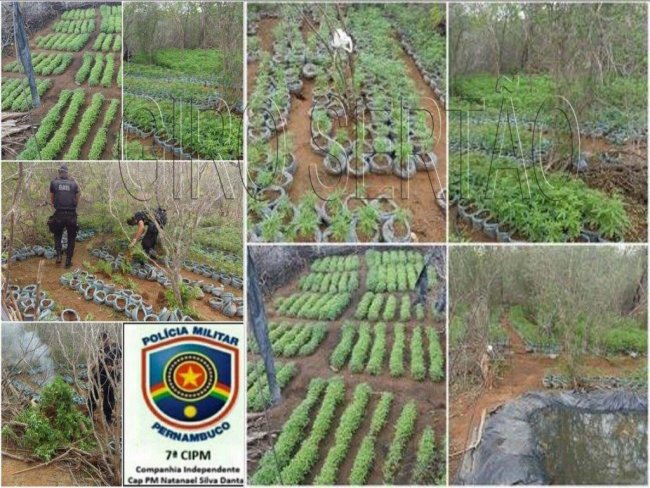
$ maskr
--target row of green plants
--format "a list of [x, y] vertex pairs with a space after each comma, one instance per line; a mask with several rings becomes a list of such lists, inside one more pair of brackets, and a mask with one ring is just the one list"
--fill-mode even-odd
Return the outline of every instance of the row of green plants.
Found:
[[53, 31], [59, 33], [90, 33], [94, 32], [95, 28], [95, 18], [87, 18], [89, 19], [69, 20], [61, 20], [55, 23], [52, 28]]
[[[389, 392], [381, 392], [370, 418], [370, 426], [358, 447], [354, 446], [353, 439], [363, 423], [374, 392], [368, 384], [363, 383], [356, 386], [350, 401], [345, 407], [339, 419], [336, 418], [336, 411], [345, 399], [345, 385], [341, 377], [336, 376], [326, 380], [317, 377], [310, 382], [304, 400], [294, 409], [282, 428], [273, 448], [263, 455], [250, 479], [251, 485], [272, 485], [280, 483], [287, 485], [304, 484], [318, 463], [326, 436], [332, 435], [333, 442], [325, 454], [319, 471], [315, 473], [314, 484], [331, 485], [339, 483], [342, 463], [356, 451], [348, 480], [351, 485], [364, 485], [376, 464], [377, 438], [387, 425], [395, 395]], [[382, 470], [385, 484], [393, 484], [398, 476], [405, 472], [403, 465], [409, 444], [414, 435], [418, 411], [412, 400], [403, 407], [393, 431], [389, 449]], [[440, 460], [440, 450], [436, 448], [435, 437], [431, 428], [426, 426], [418, 444], [412, 475], [412, 481], [427, 479], [433, 474], [424, 472], [427, 466], [435, 471], [435, 463]]]
[[349, 485], [365, 485], [371, 472], [375, 462], [375, 454], [377, 437], [387, 423], [394, 397], [393, 393], [389, 392], [383, 392], [371, 418], [370, 427], [360, 444], [348, 479]]
[[291, 413], [284, 425], [273, 447], [264, 454], [258, 463], [255, 471], [249, 480], [252, 485], [273, 485], [282, 483], [279, 474], [290, 462], [299, 445], [304, 438], [316, 408], [320, 401], [324, 391], [331, 396], [334, 394], [332, 390], [337, 387], [331, 385], [330, 381], [319, 378], [311, 379], [304, 399]]
[[[39, 128], [33, 136], [29, 138], [18, 158], [24, 160], [51, 160], [60, 155], [77, 120], [78, 115], [84, 105], [86, 99], [84, 90], [80, 88], [73, 91], [65, 89], [60, 92], [58, 100], [41, 121]], [[79, 133], [74, 137], [78, 141], [71, 146], [69, 156], [77, 153], [85, 144], [103, 104], [103, 98], [95, 94], [89, 107], [79, 124]], [[107, 129], [117, 113], [119, 106], [119, 100], [111, 100], [99, 130], [95, 136], [89, 152], [89, 159], [99, 159], [107, 141]]]
[[120, 52], [122, 47], [122, 36], [119, 34], [106, 34], [102, 32], [97, 37], [93, 45], [93, 50], [106, 52], [111, 50], [116, 52]]
[[61, 16], [61, 19], [66, 20], [94, 19], [96, 15], [94, 8], [80, 8], [78, 9], [72, 9], [64, 11]]
[[150, 76], [151, 71], [150, 67], [143, 64], [128, 62], [126, 74], [128, 91], [135, 94], [142, 95], [148, 95], [166, 98], [175, 98], [185, 100], [192, 100], [196, 103], [216, 94], [214, 86], [207, 84], [189, 81], [188, 77], [173, 78], [167, 70], [161, 70], [157, 79]]
[[280, 301], [277, 307], [277, 313], [284, 316], [309, 319], [314, 320], [335, 320], [343, 313], [350, 303], [351, 295], [349, 292], [339, 293], [327, 293], [323, 294], [308, 292], [299, 292], [291, 295]]
[[328, 292], [332, 293], [353, 292], [357, 290], [359, 285], [358, 275], [358, 271], [344, 271], [342, 272], [337, 271], [333, 272], [312, 272], [302, 277], [297, 284], [301, 291], [310, 291], [323, 293]]
[[66, 51], [70, 51], [79, 52], [86, 44], [90, 37], [90, 33], [71, 34], [57, 33], [53, 33], [37, 37], [36, 43], [39, 48]]
[[534, 348], [557, 347], [557, 340], [552, 331], [547, 331], [530, 320], [528, 315], [524, 307], [520, 305], [514, 305], [508, 312], [508, 317], [511, 324], [527, 345]]
[[[100, 126], [96, 133], [87, 157], [88, 160], [98, 160], [102, 159], [101, 156], [107, 144], [109, 127], [115, 118], [118, 112], [121, 103], [116, 99], [111, 99], [109, 105], [109, 106], [104, 115], [104, 117]], [[117, 159], [116, 148], [119, 142], [119, 135], [115, 141], [113, 152], [111, 156], [112, 159]]]
[[542, 174], [538, 168], [528, 168], [525, 176], [521, 166], [516, 172], [512, 160], [497, 158], [492, 161], [484, 155], [471, 152], [461, 156], [455, 155], [451, 157], [452, 173], [450, 192], [452, 199], [460, 203], [468, 215], [482, 210], [487, 212], [489, 220], [499, 224], [499, 230], [536, 242], [561, 242], [578, 240], [585, 229], [594, 232], [609, 240], [622, 240], [631, 225], [622, 198], [616, 194], [609, 196], [602, 191], [589, 188], [582, 180], [559, 173]]
[[[369, 267], [366, 279], [366, 289], [377, 292], [393, 292], [398, 291], [402, 292], [414, 290], [419, 275], [423, 267], [413, 263], [407, 263], [405, 264], [389, 264], [378, 266]], [[435, 276], [429, 277], [430, 283], [435, 283]]]
[[85, 81], [87, 76], [89, 87], [101, 85], [106, 88], [111, 86], [115, 68], [115, 62], [113, 54], [104, 55], [98, 52], [94, 57], [94, 63], [91, 70], [90, 66], [92, 59], [92, 54], [85, 54], [82, 65], [76, 75], [75, 80], [76, 84], [81, 84]]
[[305, 479], [317, 463], [322, 442], [329, 432], [336, 419], [336, 413], [338, 406], [345, 400], [345, 384], [342, 378], [333, 376], [330, 380], [318, 412], [313, 422], [307, 438], [304, 431], [301, 435], [302, 443], [287, 465], [282, 469], [280, 477], [284, 485], [299, 485], [304, 484]]
[[[261, 411], [270, 404], [270, 391], [267, 377], [265, 373], [260, 373], [254, 383], [248, 387], [247, 402], [247, 409], [254, 412]], [[295, 364], [290, 362], [276, 368], [276, 379], [280, 389], [284, 389], [298, 372], [298, 368]]]
[[390, 485], [394, 484], [397, 476], [401, 470], [404, 457], [407, 447], [411, 439], [415, 432], [415, 427], [418, 414], [416, 406], [414, 401], [409, 401], [403, 408], [396, 422], [394, 435], [387, 454], [382, 471], [383, 473], [383, 480], [385, 484]]
[[[386, 355], [387, 329], [385, 323], [379, 322], [372, 327], [368, 322], [362, 322], [357, 326], [351, 322], [345, 322], [341, 329], [339, 342], [330, 355], [330, 366], [335, 370], [340, 370], [348, 363], [351, 373], [358, 373], [364, 372], [374, 375], [380, 375], [383, 371], [384, 359]], [[410, 364], [411, 376], [418, 381], [423, 381], [427, 376], [433, 381], [441, 381], [444, 377], [444, 355], [438, 334], [434, 328], [418, 326], [412, 329], [410, 345]], [[394, 377], [402, 377], [405, 373], [405, 353], [407, 346], [406, 328], [403, 323], [398, 323], [393, 326], [393, 344], [390, 354], [388, 364], [389, 374]], [[425, 334], [428, 344], [428, 356], [425, 352]]]
[[[22, 112], [27, 111], [32, 108], [32, 101], [31, 92], [27, 83], [26, 79], [3, 79], [2, 88], [2, 110], [7, 111]], [[36, 84], [39, 96], [43, 96], [48, 89], [52, 86], [53, 82], [49, 79], [39, 79]]]
[[[73, 55], [69, 53], [36, 53], [32, 58], [32, 65], [35, 73], [38, 75], [48, 76], [49, 75], [58, 75], [63, 73], [73, 61]], [[14, 61], [4, 66], [4, 70], [10, 72], [23, 72], [23, 67], [20, 61]]]
[[[439, 73], [444, 74], [446, 63], [446, 49], [447, 45], [446, 38], [433, 28], [441, 25], [444, 29], [445, 11], [441, 5], [425, 5], [421, 6], [413, 5], [395, 5], [388, 5], [389, 11], [400, 34], [404, 36], [411, 46], [414, 52], [414, 56], [421, 62], [424, 70], [429, 73]], [[444, 94], [445, 88], [444, 84], [446, 80], [444, 75], [439, 77], [443, 84], [439, 87]]]
[[346, 256], [329, 256], [316, 259], [311, 265], [311, 270], [317, 272], [333, 272], [354, 271], [359, 269], [360, 263], [359, 257], [356, 255], [350, 255]]
[[103, 33], [116, 33], [122, 31], [122, 11], [121, 6], [117, 5], [110, 6], [108, 5], [100, 5], [101, 20], [100, 31]]
[[[270, 339], [274, 356], [292, 357], [297, 356], [307, 356], [313, 354], [327, 336], [328, 328], [326, 324], [320, 323], [288, 324], [289, 323], [273, 323], [269, 328], [269, 339]], [[251, 339], [251, 349], [254, 353], [258, 351], [258, 346], [253, 336]]]
[[424, 256], [419, 251], [411, 251], [402, 249], [398, 250], [394, 250], [382, 251], [374, 249], [370, 249], [365, 254], [365, 258], [368, 268], [380, 267], [383, 265], [414, 264], [420, 268], [424, 263]]
[[81, 155], [81, 150], [91, 132], [92, 128], [99, 117], [105, 99], [102, 93], [95, 93], [92, 98], [90, 104], [79, 121], [77, 133], [74, 137], [67, 151], [63, 157], [63, 159], [70, 160], [79, 160]]
[[415, 304], [414, 308], [411, 303], [411, 296], [404, 293], [398, 303], [397, 295], [391, 294], [385, 295], [385, 294], [368, 291], [362, 297], [357, 306], [354, 316], [357, 320], [363, 320], [376, 321], [380, 320], [387, 321], [391, 321], [397, 319], [402, 322], [407, 322], [412, 319], [414, 309], [415, 317], [419, 322], [425, 319], [425, 306], [421, 303]]
[[236, 159], [241, 151], [241, 120], [234, 115], [201, 109], [186, 103], [168, 100], [161, 100], [155, 101], [135, 96], [125, 93], [124, 120], [134, 125], [146, 133], [155, 133], [162, 141], [173, 141], [176, 147], [180, 146], [187, 152], [193, 153], [205, 159], [223, 160]]
[[319, 485], [335, 485], [341, 465], [347, 456], [352, 446], [352, 441], [355, 434], [359, 429], [363, 421], [371, 397], [372, 391], [371, 387], [365, 382], [356, 386], [351, 403], [347, 405], [339, 420], [338, 425], [334, 434], [334, 444], [330, 447], [320, 471], [314, 479], [314, 484]]

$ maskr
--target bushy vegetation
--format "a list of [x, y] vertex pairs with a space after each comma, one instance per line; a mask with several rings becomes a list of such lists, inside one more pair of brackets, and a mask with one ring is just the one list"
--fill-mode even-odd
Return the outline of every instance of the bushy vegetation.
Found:
[[2, 434], [14, 440], [20, 448], [26, 449], [42, 460], [49, 461], [62, 449], [75, 446], [81, 449], [88, 449], [94, 444], [91, 420], [78, 409], [74, 401], [74, 390], [58, 375], [47, 385], [42, 389], [39, 403], [28, 407], [20, 412], [14, 420], [21, 425], [24, 430], [19, 436], [14, 426], [6, 425], [2, 430]]

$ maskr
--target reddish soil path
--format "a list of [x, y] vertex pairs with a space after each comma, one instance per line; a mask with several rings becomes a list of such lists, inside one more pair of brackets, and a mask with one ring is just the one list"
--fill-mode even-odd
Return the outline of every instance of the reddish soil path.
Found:
[[[66, 271], [62, 265], [57, 265], [54, 260], [44, 260], [43, 272], [42, 289], [48, 292], [60, 309], [71, 307], [78, 312], [82, 320], [89, 316], [91, 320], [120, 321], [127, 320], [126, 316], [115, 311], [111, 308], [103, 305], [98, 305], [91, 301], [87, 301], [78, 293], [60, 284], [59, 279]], [[157, 282], [140, 279], [126, 274], [124, 278], [132, 281], [137, 292], [143, 296], [144, 300], [153, 305], [155, 311], [159, 311], [167, 304], [164, 294], [165, 288]], [[10, 278], [10, 283], [22, 286], [35, 283], [39, 259], [35, 258], [31, 258], [14, 264], [8, 274]], [[91, 240], [76, 243], [72, 270], [77, 268], [85, 269], [85, 263], [93, 265], [99, 261], [89, 253], [89, 249], [98, 246], [102, 237], [97, 237]], [[208, 303], [209, 295], [199, 300], [193, 300], [192, 306], [197, 312], [201, 320], [222, 321], [241, 321], [241, 319], [230, 318], [211, 308]], [[202, 280], [207, 283], [218, 284], [214, 281], [188, 271], [183, 271], [182, 275], [193, 280]], [[242, 290], [238, 290], [228, 286], [224, 286], [225, 290], [234, 293], [237, 297], [242, 297]], [[101, 278], [110, 281], [106, 276]]]
[[[509, 337], [511, 346], [505, 357], [507, 365], [501, 377], [496, 379], [494, 388], [490, 390], [479, 388], [457, 392], [450, 386], [449, 431], [449, 475], [452, 482], [462, 459], [462, 455], [452, 456], [469, 446], [474, 438], [474, 430], [478, 428], [483, 410], [488, 414], [508, 401], [527, 392], [544, 389], [542, 381], [547, 371], [560, 368], [561, 358], [554, 359], [541, 354], [526, 353], [524, 342], [505, 316], [501, 322]], [[627, 357], [605, 358], [592, 356], [584, 359], [585, 367], [595, 370], [602, 374], [618, 375], [635, 370], [642, 364], [640, 360]]]
[[[416, 403], [418, 415], [414, 437], [408, 445], [396, 483], [409, 485], [411, 477], [420, 436], [426, 424], [433, 426], [438, 440], [445, 437], [446, 395], [445, 382], [415, 381], [410, 375], [410, 341], [413, 328], [417, 323], [416, 319], [406, 323], [406, 346], [404, 358], [405, 375], [396, 379], [389, 375], [388, 363], [394, 335], [391, 323], [387, 323], [387, 336], [382, 375], [375, 376], [365, 373], [351, 373], [347, 363], [338, 373], [330, 367], [329, 358], [340, 339], [340, 332], [344, 323], [349, 320], [359, 323], [352, 317], [363, 294], [365, 286], [365, 265], [362, 258], [359, 278], [360, 288], [353, 293], [350, 305], [337, 321], [327, 322], [329, 331], [325, 340], [310, 357], [278, 358], [280, 363], [293, 362], [298, 366], [298, 373], [282, 392], [283, 400], [281, 404], [268, 410], [269, 424], [265, 430], [280, 430], [297, 405], [303, 400], [310, 381], [314, 378], [343, 377], [346, 389], [345, 401], [337, 409], [334, 424], [320, 446], [318, 460], [304, 484], [310, 484], [318, 473], [333, 442], [338, 419], [352, 398], [356, 385], [366, 383], [372, 388], [373, 393], [361, 426], [355, 434], [348, 454], [339, 469], [337, 483], [343, 485], [348, 484], [348, 479], [359, 445], [367, 433], [371, 417], [381, 393], [392, 391], [395, 395], [388, 420], [377, 438], [375, 449], [375, 462], [367, 484], [383, 485], [382, 467], [385, 457], [392, 442], [395, 424], [405, 404], [413, 399]], [[310, 271], [306, 269], [290, 283], [275, 291], [272, 297], [285, 296], [298, 291], [297, 282]], [[305, 320], [276, 316], [271, 301], [266, 301], [268, 321], [296, 324], [305, 323]], [[434, 326], [440, 333], [441, 346], [445, 346], [444, 322], [430, 322], [424, 325]], [[261, 361], [260, 356], [248, 353], [248, 363]], [[256, 462], [249, 462], [248, 469], [249, 475], [255, 472]], [[424, 349], [428, 354], [428, 341], [424, 337]], [[273, 446], [269, 441], [268, 448]], [[305, 435], [309, 432], [308, 426]]]
[[15, 474], [16, 472], [37, 466], [37, 463], [27, 463], [2, 455], [2, 475], [1, 484], [4, 486], [69, 486], [80, 485], [79, 481], [75, 481], [70, 473], [55, 465], [42, 466], [23, 473]]
[[[343, 188], [346, 194], [355, 194], [360, 186], [365, 186], [367, 197], [375, 198], [381, 195], [390, 195], [400, 207], [408, 209], [413, 214], [412, 229], [419, 242], [444, 242], [446, 238], [446, 214], [436, 203], [435, 196], [439, 189], [446, 186], [447, 163], [446, 158], [446, 114], [435, 94], [424, 81], [411, 58], [403, 51], [402, 58], [406, 65], [408, 77], [412, 79], [421, 97], [421, 107], [436, 115], [439, 109], [442, 114], [440, 127], [435, 127], [436, 133], [443, 134], [437, 141], [434, 150], [438, 158], [437, 171], [419, 172], [410, 180], [404, 180], [392, 175], [377, 175], [368, 173], [361, 178], [328, 175], [323, 168], [323, 157], [313, 151], [310, 144], [311, 136], [311, 128], [309, 112], [312, 104], [313, 81], [303, 79], [301, 99], [293, 95], [285, 132], [293, 143], [293, 153], [298, 164], [292, 185], [288, 192], [291, 201], [296, 205], [303, 196], [312, 190], [325, 200], [336, 188]], [[272, 51], [272, 30], [279, 20], [275, 19], [262, 19], [258, 25], [258, 34], [261, 50]], [[248, 64], [247, 86], [249, 95], [254, 91], [258, 62]], [[270, 140], [271, 148], [283, 143], [283, 136], [275, 136]], [[347, 125], [343, 120], [334, 123], [335, 128]], [[304, 24], [301, 29], [305, 35], [310, 31]]]

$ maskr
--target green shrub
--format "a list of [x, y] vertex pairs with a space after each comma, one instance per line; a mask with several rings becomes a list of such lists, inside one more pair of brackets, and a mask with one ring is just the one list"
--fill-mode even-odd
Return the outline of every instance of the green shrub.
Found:
[[74, 447], [84, 450], [90, 450], [94, 444], [92, 436], [93, 429], [91, 419], [78, 410], [74, 402], [74, 390], [58, 375], [52, 382], [42, 388], [40, 402], [21, 411], [14, 420], [19, 423], [24, 424], [24, 435], [17, 436], [10, 426], [5, 426], [2, 431], [4, 435], [12, 437], [21, 449], [26, 449], [45, 462], [51, 460], [59, 450]]
[[383, 321], [392, 321], [395, 316], [397, 305], [397, 300], [396, 296], [391, 294], [387, 299], [384, 309], [383, 316]]
[[399, 470], [403, 459], [406, 448], [414, 432], [417, 415], [417, 410], [414, 401], [410, 401], [403, 409], [396, 423], [394, 436], [390, 445], [388, 453], [386, 457], [382, 471], [385, 484], [392, 485]]
[[278, 475], [285, 466], [289, 464], [295, 451], [303, 439], [312, 417], [312, 410], [318, 402], [327, 384], [325, 380], [319, 378], [311, 379], [305, 398], [292, 412], [282, 429], [272, 450], [268, 450], [261, 458], [253, 475], [250, 480], [251, 485], [268, 485], [281, 483]]
[[406, 337], [404, 324], [397, 323], [394, 327], [394, 341], [389, 360], [389, 367], [390, 375], [394, 377], [401, 377], [404, 373], [404, 354], [406, 347]]
[[354, 373], [358, 373], [362, 372], [365, 366], [372, 340], [369, 323], [361, 323], [359, 327], [359, 333], [357, 341], [352, 351], [350, 362], [350, 370]]
[[370, 374], [375, 375], [381, 374], [385, 352], [386, 342], [386, 327], [384, 323], [376, 323], [374, 330], [374, 340], [370, 354], [370, 358], [366, 367], [366, 371]]
[[405, 322], [409, 321], [411, 317], [411, 309], [410, 296], [407, 294], [402, 295], [400, 311], [400, 321]]
[[435, 484], [435, 480], [436, 468], [435, 470], [436, 454], [435, 435], [431, 426], [426, 426], [420, 439], [417, 452], [415, 466], [413, 472], [413, 483], [420, 485], [431, 485]]
[[414, 328], [411, 340], [411, 373], [414, 379], [421, 381], [426, 377], [426, 370], [424, 356], [424, 350], [422, 332], [422, 326], [418, 326]]
[[388, 419], [393, 398], [393, 394], [389, 392], [383, 392], [372, 416], [372, 417], [369, 431], [362, 441], [358, 450], [350, 473], [349, 480], [349, 485], [364, 485], [366, 481], [374, 463], [376, 437], [385, 425]]
[[343, 367], [347, 360], [354, 346], [354, 339], [356, 335], [356, 328], [352, 323], [346, 322], [341, 329], [341, 338], [338, 344], [330, 356], [330, 365], [337, 371]]
[[328, 452], [323, 465], [319, 473], [314, 480], [314, 484], [319, 485], [335, 485], [338, 471], [347, 454], [350, 449], [353, 437], [359, 428], [363, 420], [370, 398], [372, 391], [369, 385], [364, 383], [358, 385], [355, 389], [352, 401], [346, 408], [342, 414], [334, 437], [334, 443]]

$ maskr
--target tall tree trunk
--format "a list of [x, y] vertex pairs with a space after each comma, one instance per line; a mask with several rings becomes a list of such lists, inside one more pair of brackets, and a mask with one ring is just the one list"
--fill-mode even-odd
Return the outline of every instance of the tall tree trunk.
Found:
[[273, 354], [269, 337], [265, 309], [257, 272], [254, 262], [249, 252], [247, 258], [247, 281], [248, 319], [260, 351], [264, 361], [270, 393], [270, 399], [271, 405], [277, 405], [281, 400], [281, 394], [279, 386], [277, 382]]

